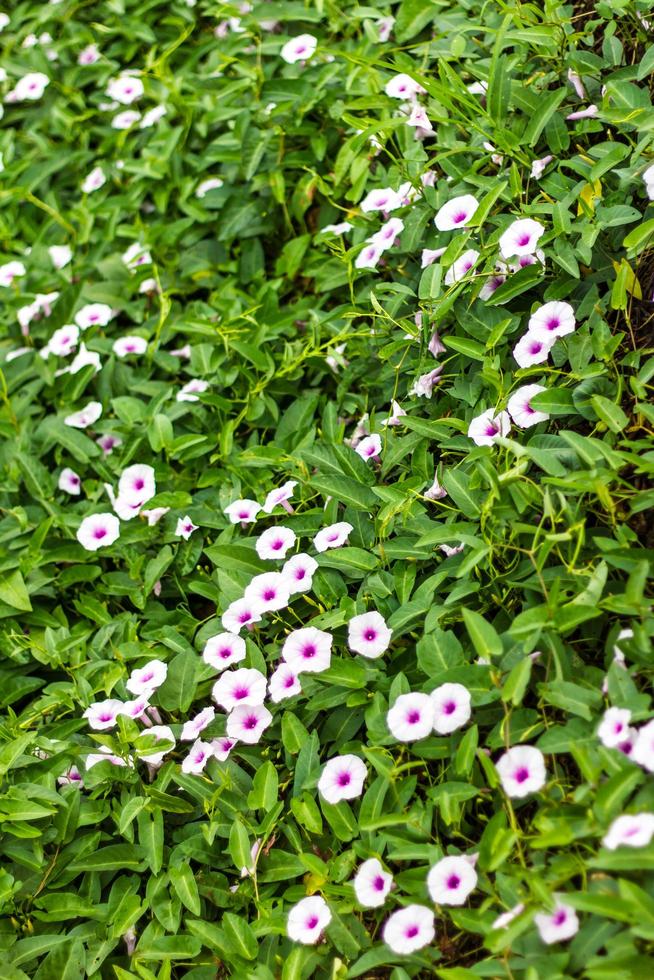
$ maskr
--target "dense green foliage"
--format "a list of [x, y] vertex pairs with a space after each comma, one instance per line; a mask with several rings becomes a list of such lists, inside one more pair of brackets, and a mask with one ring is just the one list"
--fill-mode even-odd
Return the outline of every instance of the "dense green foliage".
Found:
[[[637, 763], [596, 736], [605, 709], [628, 709], [635, 727], [654, 718], [651, 595], [654, 341], [654, 211], [643, 175], [654, 161], [654, 37], [648, 0], [568, 4], [434, 0], [256, 3], [252, 9], [202, 0], [107, 0], [35, 4], [13, 3], [2, 34], [2, 262], [25, 265], [4, 284], [0, 346], [0, 631], [0, 975], [3, 980], [171, 980], [413, 977], [626, 980], [651, 976], [654, 956], [654, 846], [606, 848], [601, 841], [620, 814], [654, 813], [653, 761]], [[209, 704], [217, 673], [200, 655], [254, 575], [279, 567], [259, 557], [254, 545], [263, 530], [283, 523], [318, 562], [311, 589], [246, 631], [248, 666], [271, 676], [287, 634], [311, 624], [335, 637], [328, 670], [302, 674], [302, 694], [268, 706], [274, 717], [257, 744], [238, 743], [224, 762], [212, 757], [202, 772], [183, 772], [182, 725]], [[437, 907], [435, 940], [407, 957], [381, 940], [388, 913], [410, 903], [435, 908], [424, 882], [442, 855], [476, 855], [477, 885], [464, 905]], [[133, 697], [124, 685], [131, 672], [154, 659], [167, 663], [167, 678], [150, 699], [177, 742], [158, 765], [142, 762], [155, 743], [125, 714], [108, 730], [91, 729], [82, 714], [94, 702]], [[452, 733], [402, 743], [388, 731], [387, 712], [399, 696], [452, 682], [469, 689], [471, 721]], [[89, 552], [75, 537], [84, 518], [113, 510], [107, 490], [134, 463], [154, 467], [157, 491], [145, 509], [170, 508], [159, 520], [122, 519], [116, 542]], [[512, 353], [534, 311], [554, 300], [571, 304], [577, 328], [555, 342], [548, 359], [520, 369]], [[489, 409], [503, 412], [516, 389], [535, 382], [546, 389], [533, 403], [550, 418], [478, 446], [467, 434], [471, 421]], [[524, 742], [544, 752], [548, 781], [538, 792], [514, 800], [503, 791], [495, 764], [506, 749]], [[543, 260], [509, 273], [491, 295], [482, 289], [497, 273], [500, 235], [522, 217], [541, 223]], [[356, 260], [387, 216], [360, 208], [370, 190], [402, 187], [399, 237], [371, 269]], [[329, 804], [316, 787], [325, 762], [352, 753], [368, 765], [361, 797]], [[332, 917], [319, 944], [299, 945], [286, 936], [288, 910], [313, 893], [325, 897]], [[376, 660], [348, 650], [348, 621], [376, 609], [393, 631], [390, 647]], [[106, 304], [108, 318], [83, 330], [87, 364], [42, 349], [89, 304]], [[383, 907], [362, 909], [350, 884], [359, 864], [379, 857], [396, 882]], [[288, 480], [296, 481], [292, 515], [278, 510], [242, 527], [224, 512], [238, 498], [259, 500]], [[564, 898], [581, 926], [569, 941], [546, 946], [533, 919]], [[433, 132], [419, 133], [386, 85], [402, 72], [415, 82]], [[448, 199], [473, 194], [480, 206], [459, 231], [438, 231], [433, 218]], [[346, 545], [316, 554], [314, 534], [336, 521], [352, 525]], [[113, 104], [106, 88], [126, 70], [144, 87], [138, 100]], [[303, 33], [318, 38], [312, 57], [288, 64], [282, 46]], [[48, 76], [39, 98], [6, 98], [29, 72]], [[479, 254], [472, 274], [453, 282], [447, 271], [470, 248]], [[381, 436], [381, 452], [367, 463], [353, 448], [365, 432]], [[93, 401], [103, 414], [79, 429], [63, 421]], [[124, 336], [144, 338], [142, 355], [113, 349]], [[80, 475], [81, 493], [59, 488], [64, 467]], [[202, 740], [225, 735], [225, 714], [218, 710]], [[519, 902], [526, 908], [506, 929], [492, 923]], [[175, 397], [196, 378], [207, 384], [192, 402]], [[85, 762], [102, 745], [123, 765]], [[51, 246], [69, 246], [73, 256], [61, 269]], [[146, 254], [142, 266], [124, 260], [130, 245]], [[94, 43], [100, 56], [80, 65], [79, 53]], [[177, 523], [188, 516], [196, 528], [184, 539]], [[395, 400], [407, 414], [384, 425]], [[423, 250], [445, 250], [427, 265]], [[346, 221], [344, 233], [320, 230]]]

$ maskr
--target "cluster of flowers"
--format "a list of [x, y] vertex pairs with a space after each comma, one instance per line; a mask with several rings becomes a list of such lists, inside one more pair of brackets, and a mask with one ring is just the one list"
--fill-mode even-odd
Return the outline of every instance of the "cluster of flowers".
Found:
[[605, 747], [619, 750], [623, 754], [649, 772], [654, 772], [654, 719], [639, 728], [631, 726], [631, 711], [625, 708], [611, 707], [605, 712], [597, 731], [597, 736]]
[[[475, 867], [478, 854], [445, 856], [428, 871], [426, 886], [432, 901], [438, 906], [462, 906], [477, 886], [478, 876]], [[383, 939], [393, 952], [399, 955], [409, 955], [430, 944], [435, 939], [435, 911], [427, 906], [413, 903], [392, 912], [384, 924], [382, 932]], [[314, 895], [300, 900], [290, 909], [287, 920], [287, 935], [295, 941], [309, 946], [319, 942], [333, 917], [328, 904], [322, 896]], [[393, 876], [377, 858], [369, 858], [360, 866], [352, 883], [357, 901], [364, 908], [380, 908], [395, 887]], [[579, 931], [579, 920], [575, 910], [564, 901], [565, 896], [554, 894], [554, 909], [537, 911], [533, 917], [541, 940], [548, 945], [569, 940]], [[647, 846], [654, 836], [654, 813], [621, 815], [613, 821], [602, 841], [603, 846], [614, 851], [620, 846], [639, 847]], [[504, 929], [527, 910], [524, 903], [519, 903], [495, 919], [491, 927], [497, 930]]]

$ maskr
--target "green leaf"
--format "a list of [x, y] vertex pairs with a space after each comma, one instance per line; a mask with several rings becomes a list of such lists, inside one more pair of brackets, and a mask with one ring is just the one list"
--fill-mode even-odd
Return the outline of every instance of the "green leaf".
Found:
[[191, 960], [200, 955], [202, 944], [201, 940], [196, 937], [181, 934], [176, 936], [165, 936], [154, 938], [150, 938], [145, 942], [138, 945], [134, 955], [139, 960], [161, 962], [169, 960]]
[[163, 865], [163, 852], [164, 832], [162, 812], [158, 809], [150, 810], [143, 809], [138, 813], [137, 818], [139, 837], [139, 842], [144, 854], [147, 858], [148, 864], [154, 874], [158, 874]]
[[607, 398], [600, 395], [592, 395], [590, 400], [599, 418], [614, 432], [619, 433], [629, 424], [629, 418], [619, 405], [615, 404]]
[[174, 890], [183, 905], [194, 915], [200, 915], [201, 909], [201, 903], [197, 885], [193, 872], [189, 864], [181, 862], [169, 868], [169, 877]]
[[369, 512], [377, 507], [379, 503], [378, 499], [370, 487], [358, 483], [353, 479], [343, 476], [320, 475], [313, 478], [311, 482], [311, 487], [326, 496], [330, 496], [357, 510]]
[[500, 655], [503, 649], [501, 640], [493, 626], [474, 610], [463, 607], [462, 612], [464, 623], [477, 654], [486, 658]]
[[522, 701], [528, 685], [531, 674], [532, 662], [530, 656], [526, 656], [513, 667], [502, 688], [502, 699], [505, 701], [510, 701], [514, 706], [518, 706]]
[[536, 146], [544, 129], [551, 117], [552, 117], [567, 94], [565, 88], [561, 88], [540, 98], [535, 112], [532, 113], [521, 139], [521, 143], [530, 145], [532, 147]]
[[185, 650], [176, 655], [169, 665], [166, 680], [158, 692], [159, 703], [167, 710], [178, 711], [184, 714], [187, 713], [194, 698], [197, 685], [196, 677], [199, 658], [195, 651]]
[[251, 853], [251, 846], [248, 834], [244, 826], [241, 821], [237, 819], [232, 824], [229, 835], [229, 852], [233, 862], [234, 866], [240, 874], [243, 868], [250, 868], [252, 862]]
[[574, 404], [572, 390], [558, 387], [552, 387], [543, 392], [539, 392], [530, 399], [530, 404], [534, 409], [555, 415], [562, 414], [577, 414], [577, 410]]
[[133, 870], [140, 869], [144, 864], [144, 857], [138, 850], [125, 844], [111, 844], [98, 850], [67, 866], [67, 872], [102, 871], [119, 870]]
[[249, 960], [256, 959], [258, 952], [258, 946], [256, 937], [251, 927], [245, 919], [230, 912], [225, 912], [222, 920], [222, 924], [227, 940], [238, 955]]
[[31, 611], [32, 607], [29, 595], [22, 574], [18, 569], [7, 575], [0, 577], [0, 600], [15, 609], [22, 611]]
[[271, 761], [267, 761], [257, 769], [253, 783], [253, 787], [248, 796], [248, 807], [252, 809], [263, 809], [267, 811], [271, 809], [277, 801], [278, 787], [278, 777], [277, 770]]

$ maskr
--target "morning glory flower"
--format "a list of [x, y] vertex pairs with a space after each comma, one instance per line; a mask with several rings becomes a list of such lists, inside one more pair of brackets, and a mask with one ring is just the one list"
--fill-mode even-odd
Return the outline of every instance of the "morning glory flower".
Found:
[[53, 245], [48, 248], [48, 253], [53, 264], [56, 269], [61, 269], [68, 265], [72, 258], [72, 249], [67, 245]]
[[195, 402], [199, 401], [198, 394], [202, 393], [209, 388], [209, 382], [201, 379], [191, 379], [177, 392], [176, 401], [181, 402]]
[[61, 472], [58, 479], [58, 489], [59, 489], [72, 495], [79, 495], [81, 492], [81, 477], [70, 468], [64, 468]]
[[531, 408], [530, 400], [536, 395], [547, 390], [543, 385], [534, 384], [520, 387], [510, 397], [507, 404], [507, 410], [514, 423], [521, 428], [528, 428], [542, 421], [546, 421], [551, 417], [548, 413]]
[[359, 868], [353, 882], [357, 902], [365, 908], [376, 908], [383, 905], [393, 885], [393, 877], [389, 872], [385, 871], [379, 860], [374, 857], [364, 862]]
[[374, 659], [382, 655], [390, 644], [392, 633], [381, 614], [376, 611], [372, 611], [353, 617], [348, 624], [348, 646], [350, 650], [370, 659]]
[[167, 664], [158, 659], [154, 659], [146, 664], [144, 667], [133, 670], [126, 684], [127, 690], [136, 695], [145, 695], [149, 696], [163, 684], [166, 679], [168, 670]]
[[93, 303], [85, 306], [76, 313], [74, 319], [76, 324], [81, 330], [85, 330], [91, 326], [106, 326], [113, 317], [113, 311], [111, 307], [106, 304], [100, 303]]
[[468, 722], [471, 716], [471, 695], [467, 688], [458, 683], [445, 683], [433, 690], [430, 695], [434, 708], [434, 730], [441, 735], [448, 734], [460, 728]]
[[513, 356], [520, 368], [526, 368], [546, 362], [550, 352], [555, 342], [556, 338], [552, 337], [540, 339], [528, 331], [522, 336], [513, 349]]
[[649, 772], [654, 772], [654, 719], [637, 730], [637, 734], [631, 755], [631, 758]]
[[288, 502], [293, 495], [294, 490], [297, 485], [297, 481], [288, 481], [281, 486], [271, 491], [266, 496], [262, 509], [265, 514], [271, 514], [275, 507], [281, 505], [289, 513], [293, 513], [293, 508]]
[[256, 521], [257, 515], [262, 509], [258, 502], [247, 498], [237, 500], [225, 507], [223, 511], [229, 518], [232, 524], [236, 524], [240, 522], [243, 525]]
[[245, 590], [244, 597], [257, 603], [261, 613], [283, 609], [289, 604], [290, 596], [287, 580], [280, 572], [270, 572], [257, 575], [252, 578]]
[[153, 736], [158, 741], [163, 741], [172, 743], [169, 747], [159, 751], [146, 750], [147, 754], [141, 754], [139, 758], [152, 766], [159, 766], [167, 754], [175, 748], [176, 742], [175, 736], [169, 726], [163, 725], [156, 725], [149, 728], [142, 733], [145, 735]]
[[629, 730], [631, 718], [631, 710], [614, 707], [606, 710], [597, 731], [597, 735], [603, 745], [609, 748], [614, 748], [619, 746], [625, 739]]
[[5, 102], [12, 103], [12, 102], [31, 101], [37, 100], [41, 98], [50, 81], [47, 75], [41, 72], [33, 72], [25, 75], [17, 82], [15, 86], [5, 97]]
[[131, 335], [127, 335], [116, 340], [113, 345], [113, 352], [121, 359], [129, 355], [134, 354], [139, 355], [145, 353], [148, 345], [146, 340], [139, 336]]
[[320, 553], [332, 548], [340, 547], [346, 543], [349, 535], [353, 529], [353, 526], [347, 522], [337, 522], [318, 531], [313, 540], [314, 547]]
[[124, 105], [129, 105], [141, 97], [144, 92], [144, 87], [141, 80], [133, 75], [123, 74], [109, 81], [106, 91], [107, 96], [111, 99]]
[[175, 535], [181, 537], [185, 540], [188, 540], [193, 532], [198, 529], [198, 526], [194, 524], [189, 516], [185, 515], [184, 517], [178, 519], [175, 530]]
[[514, 221], [501, 236], [499, 240], [500, 252], [503, 258], [518, 256], [535, 252], [539, 240], [545, 230], [544, 226], [534, 219], [525, 218]]
[[287, 587], [291, 595], [308, 591], [311, 589], [313, 576], [318, 567], [318, 562], [311, 556], [303, 553], [299, 553], [294, 555], [286, 561], [281, 570], [281, 574], [285, 578]]
[[331, 660], [332, 635], [314, 627], [307, 627], [294, 631], [287, 636], [281, 651], [282, 659], [288, 663], [295, 673], [306, 672], [321, 672], [329, 668]]
[[427, 694], [417, 692], [400, 695], [387, 713], [386, 722], [390, 732], [399, 742], [408, 742], [418, 740], [429, 736], [432, 732], [434, 724], [434, 705], [431, 697]]
[[446, 273], [444, 281], [446, 285], [450, 285], [460, 281], [465, 278], [472, 269], [479, 258], [480, 253], [473, 249], [469, 249], [462, 254], [449, 268]]
[[203, 709], [192, 719], [185, 722], [180, 735], [180, 740], [185, 741], [194, 741], [209, 724], [213, 721], [215, 714], [215, 709], [210, 706]]
[[558, 901], [553, 913], [539, 913], [534, 916], [534, 922], [538, 930], [541, 939], [547, 946], [569, 939], [579, 931], [579, 921], [575, 910], [570, 906]]
[[435, 918], [432, 910], [422, 905], [412, 904], [393, 912], [384, 925], [382, 936], [384, 941], [395, 954], [402, 955], [409, 955], [430, 944], [435, 936]]
[[207, 763], [213, 754], [213, 748], [211, 744], [198, 739], [194, 743], [181, 765], [182, 772], [197, 774], [203, 771]]
[[360, 206], [362, 212], [367, 213], [380, 211], [385, 212], [390, 212], [403, 205], [399, 193], [390, 188], [379, 188], [369, 192], [361, 203]]
[[211, 637], [207, 640], [202, 653], [202, 660], [220, 672], [232, 664], [244, 660], [246, 655], [246, 644], [242, 637], [234, 633], [226, 632]]
[[507, 412], [500, 412], [495, 415], [495, 410], [491, 408], [470, 421], [467, 434], [478, 446], [491, 446], [501, 436], [507, 436], [511, 428], [510, 418]]
[[302, 34], [286, 42], [282, 48], [280, 54], [281, 58], [288, 64], [294, 64], [298, 62], [303, 62], [312, 57], [317, 47], [317, 38], [309, 34]]
[[355, 451], [364, 461], [374, 460], [379, 458], [382, 450], [382, 443], [380, 435], [376, 434], [372, 434], [361, 439], [356, 446]]
[[247, 744], [254, 744], [258, 743], [264, 730], [272, 723], [273, 716], [263, 704], [255, 705], [239, 704], [232, 710], [227, 719], [226, 727], [227, 735]]
[[615, 850], [620, 846], [641, 847], [649, 845], [654, 835], [654, 814], [647, 812], [643, 812], [636, 814], [628, 814], [620, 816], [613, 821], [602, 841], [602, 845], [609, 850]]
[[84, 429], [94, 424], [100, 417], [102, 413], [102, 406], [100, 402], [91, 401], [82, 409], [65, 417], [64, 424], [74, 428]]
[[51, 353], [57, 356], [67, 356], [75, 349], [79, 341], [79, 337], [80, 331], [78, 325], [65, 325], [54, 331], [48, 343], [42, 352], [46, 356]]
[[496, 764], [496, 768], [504, 791], [509, 797], [522, 798], [543, 788], [547, 777], [543, 753], [535, 747], [526, 745], [519, 745], [507, 750], [500, 758]]
[[286, 932], [289, 938], [304, 945], [315, 945], [320, 939], [325, 929], [333, 918], [326, 901], [321, 896], [315, 895], [300, 900], [290, 909], [287, 920]]
[[102, 547], [108, 546], [115, 542], [120, 536], [120, 523], [117, 517], [109, 513], [98, 513], [84, 518], [79, 527], [76, 534], [77, 540], [86, 550], [95, 551]]
[[435, 216], [434, 221], [437, 229], [441, 231], [449, 231], [464, 227], [469, 223], [478, 208], [479, 203], [473, 195], [463, 195], [451, 199], [442, 206]]
[[553, 301], [547, 303], [540, 307], [531, 315], [528, 326], [529, 333], [538, 339], [558, 338], [571, 333], [575, 330], [576, 322], [572, 306], [565, 302]]
[[0, 266], [0, 286], [5, 287], [11, 287], [15, 278], [24, 276], [26, 272], [24, 264], [16, 259]]
[[221, 617], [221, 621], [224, 629], [229, 632], [238, 634], [243, 627], [248, 627], [261, 620], [261, 612], [258, 603], [249, 599], [243, 598], [231, 603]]
[[258, 705], [263, 704], [266, 696], [267, 683], [265, 675], [253, 668], [238, 668], [234, 670], [227, 670], [221, 675], [212, 688], [212, 696], [216, 703], [228, 712], [240, 704], [245, 705]]
[[100, 58], [100, 53], [96, 44], [90, 44], [80, 51], [77, 60], [79, 65], [86, 66], [96, 63]]
[[349, 754], [335, 757], [329, 760], [325, 765], [321, 773], [317, 786], [320, 795], [330, 804], [336, 804], [340, 801], [354, 799], [361, 795], [368, 770], [364, 762], [357, 756]]
[[269, 679], [268, 688], [271, 700], [276, 704], [287, 698], [300, 694], [302, 690], [300, 680], [296, 673], [288, 663], [281, 662], [275, 670]]
[[118, 717], [122, 712], [123, 704], [120, 700], [114, 699], [107, 699], [100, 702], [94, 702], [83, 712], [83, 716], [88, 722], [90, 728], [94, 730], [102, 731], [114, 728]]
[[399, 73], [387, 82], [384, 89], [385, 93], [390, 97], [405, 100], [413, 100], [419, 94], [424, 94], [425, 90], [419, 83], [415, 81], [408, 75], [404, 73]]
[[81, 189], [83, 193], [88, 194], [100, 189], [106, 182], [106, 177], [101, 167], [97, 166], [91, 171], [81, 184]]
[[294, 546], [296, 539], [295, 533], [289, 528], [281, 526], [266, 529], [259, 537], [255, 543], [255, 548], [258, 555], [262, 560], [268, 560], [281, 559], [285, 558], [287, 551]]
[[436, 904], [457, 906], [463, 905], [477, 884], [478, 877], [473, 864], [466, 856], [449, 856], [442, 859], [430, 869], [427, 879], [427, 888], [432, 899]]

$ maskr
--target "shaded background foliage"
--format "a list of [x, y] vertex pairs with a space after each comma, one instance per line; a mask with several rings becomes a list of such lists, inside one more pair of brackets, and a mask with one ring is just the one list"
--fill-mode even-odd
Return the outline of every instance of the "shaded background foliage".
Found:
[[[651, 557], [652, 379], [652, 214], [641, 176], [652, 159], [651, 71], [654, 61], [648, 3], [482, 5], [475, 0], [358, 5], [265, 3], [248, 10], [208, 3], [64, 3], [17, 4], [3, 33], [4, 95], [26, 71], [43, 71], [51, 80], [39, 102], [6, 105], [0, 134], [3, 261], [22, 257], [28, 273], [3, 292], [2, 355], [23, 344], [38, 348], [85, 303], [104, 302], [119, 312], [107, 327], [83, 335], [104, 366], [57, 377], [60, 362], [30, 354], [2, 363], [1, 675], [0, 961], [3, 978], [304, 977], [643, 977], [652, 971], [654, 848], [609, 854], [598, 841], [621, 810], [654, 810], [651, 777], [594, 737], [604, 706], [629, 707], [637, 723], [651, 717], [652, 623], [646, 589]], [[82, 707], [123, 688], [129, 670], [154, 656], [167, 660], [170, 674], [155, 703], [174, 727], [208, 698], [213, 676], [197, 655], [225, 607], [261, 568], [252, 533], [231, 527], [222, 509], [238, 496], [262, 496], [286, 477], [300, 480], [297, 513], [284, 522], [306, 537], [333, 519], [353, 524], [349, 547], [321, 556], [313, 600], [299, 614], [332, 631], [342, 652], [347, 619], [369, 606], [379, 609], [395, 631], [391, 655], [365, 664], [341, 653], [275, 721], [260, 746], [244, 747], [200, 777], [181, 774], [176, 752], [156, 774], [101, 764], [86, 774], [82, 760], [99, 744], [133, 748], [137, 727], [122, 719], [116, 735], [89, 735]], [[357, 911], [349, 881], [358, 862], [378, 852], [394, 870], [400, 894], [424, 903], [426, 867], [450, 849], [479, 851], [480, 886], [469, 907], [442, 912], [435, 944], [401, 964], [376, 937], [383, 913]], [[517, 375], [545, 380], [551, 421], [493, 447], [474, 447], [465, 432], [473, 415], [504, 402], [517, 378], [511, 348], [536, 302], [569, 300], [581, 326], [552, 353], [552, 363]], [[82, 516], [108, 507], [103, 486], [136, 460], [156, 468], [159, 505], [172, 509], [156, 528], [131, 520], [110, 552], [90, 555], [74, 539]], [[473, 691], [473, 726], [402, 748], [387, 733], [385, 711], [398, 694], [451, 680]], [[401, 214], [405, 224], [399, 243], [374, 272], [355, 269], [356, 249], [380, 224], [357, 206], [368, 190], [408, 182], [421, 193]], [[511, 213], [545, 223], [545, 266], [518, 272], [486, 303], [478, 296]], [[549, 790], [514, 809], [499, 791], [489, 755], [525, 739], [548, 755]], [[521, 899], [533, 909], [547, 905], [557, 891], [582, 913], [582, 930], [569, 946], [546, 950], [526, 917], [500, 935], [490, 927], [499, 911]], [[315, 792], [321, 762], [351, 748], [372, 770], [362, 802], [330, 808]], [[139, 72], [146, 89], [138, 111], [165, 105], [167, 114], [151, 128], [112, 129], [105, 87], [124, 68]], [[320, 888], [335, 912], [325, 945], [303, 950], [283, 937], [289, 904]], [[383, 85], [400, 70], [421, 81], [436, 136], [418, 142]], [[368, 467], [343, 441], [365, 411], [376, 431], [395, 397], [409, 413], [402, 428], [384, 430], [382, 464]], [[467, 192], [482, 201], [478, 221], [455, 238], [433, 230], [433, 214], [451, 195]], [[429, 401], [407, 394], [416, 378], [436, 366], [427, 344], [436, 325], [446, 346], [442, 378]], [[483, 256], [473, 283], [444, 287], [441, 270], [475, 241]], [[247, 637], [250, 666], [272, 664], [289, 623]], [[306, 30], [319, 37], [318, 51], [307, 65], [287, 65], [278, 57], [283, 41]], [[63, 425], [63, 417], [94, 397], [105, 409], [91, 436]], [[41, 292], [60, 296], [22, 338], [16, 312]], [[150, 341], [146, 357], [122, 361], [111, 354], [114, 338], [127, 331]], [[569, 68], [581, 77], [599, 116], [570, 122], [565, 115], [583, 106], [566, 80]], [[58, 471], [69, 464], [83, 476], [83, 494], [73, 501], [56, 489]], [[149, 249], [153, 263], [131, 272], [120, 256], [135, 241]], [[198, 376], [210, 384], [196, 404], [174, 400], [182, 384]], [[107, 174], [103, 188], [84, 196], [79, 184], [96, 164]], [[188, 512], [200, 529], [186, 542], [175, 536], [176, 519]], [[390, 41], [380, 45], [374, 22], [388, 13], [396, 18]], [[84, 772], [84, 790], [56, 783], [73, 763]], [[47, 248], [67, 243], [72, 263], [56, 271]], [[239, 877], [256, 839], [264, 841], [254, 876]], [[445, 245], [443, 263], [421, 269], [421, 250]], [[438, 471], [449, 496], [435, 503], [423, 496]], [[96, 65], [79, 66], [79, 51], [92, 42], [102, 50]], [[534, 158], [555, 157], [540, 181], [529, 176]], [[324, 235], [321, 227], [351, 220], [351, 236]], [[94, 441], [104, 433], [122, 440], [109, 456]], [[215, 175], [224, 184], [198, 199], [197, 185]], [[612, 659], [619, 631], [634, 631], [620, 642], [627, 669]], [[231, 16], [242, 22], [218, 39], [213, 28]], [[24, 48], [25, 37], [45, 31], [53, 40]], [[489, 84], [484, 99], [467, 91], [475, 80]], [[462, 542], [463, 552], [447, 558], [438, 547]], [[169, 353], [190, 344], [189, 361]], [[420, 183], [432, 168], [436, 186]]]

